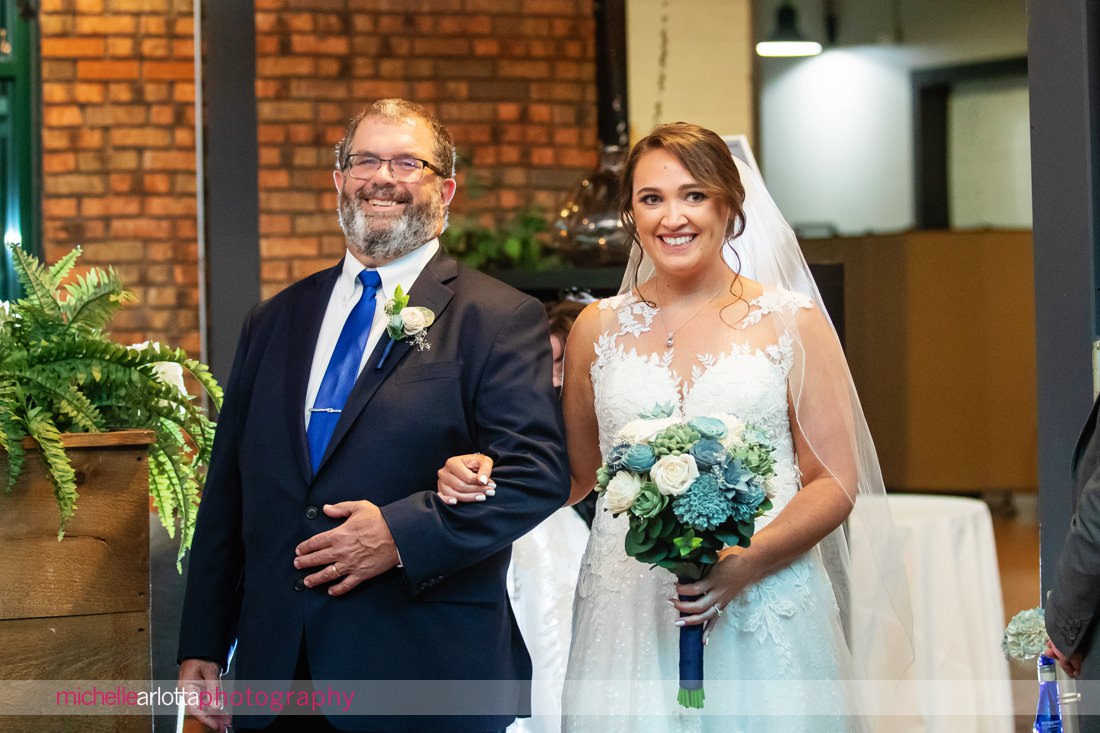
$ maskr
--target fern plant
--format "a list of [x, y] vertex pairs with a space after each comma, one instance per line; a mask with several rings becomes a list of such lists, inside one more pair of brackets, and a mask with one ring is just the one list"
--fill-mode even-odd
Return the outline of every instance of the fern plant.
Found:
[[193, 535], [201, 484], [212, 448], [214, 427], [197, 400], [162, 377], [163, 363], [178, 364], [201, 384], [219, 409], [222, 391], [204, 364], [188, 358], [184, 351], [155, 344], [129, 348], [112, 340], [104, 329], [122, 304], [137, 300], [132, 292], [124, 288], [113, 268], [94, 269], [70, 282], [64, 283], [81, 252], [77, 247], [52, 266], [45, 265], [16, 246], [9, 246], [13, 266], [26, 297], [0, 307], [0, 448], [8, 454], [8, 476], [1, 477], [9, 494], [22, 472], [25, 458], [24, 437], [37, 442], [54, 488], [60, 515], [58, 538], [63, 538], [66, 524], [77, 508], [78, 495], [75, 474], [60, 435], [67, 432], [98, 432], [116, 429], [149, 429], [156, 437], [149, 451], [149, 490], [162, 524], [172, 538], [179, 532], [179, 560], [187, 552]]

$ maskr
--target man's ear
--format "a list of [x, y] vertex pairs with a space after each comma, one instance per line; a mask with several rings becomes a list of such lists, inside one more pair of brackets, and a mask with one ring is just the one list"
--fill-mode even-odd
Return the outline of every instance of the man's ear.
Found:
[[343, 184], [344, 180], [344, 176], [341, 170], [337, 168], [333, 172], [333, 178], [336, 188], [338, 192], [342, 192]]
[[442, 200], [444, 207], [448, 206], [452, 200], [457, 190], [457, 183], [455, 179], [451, 178], [443, 179], [440, 189]]

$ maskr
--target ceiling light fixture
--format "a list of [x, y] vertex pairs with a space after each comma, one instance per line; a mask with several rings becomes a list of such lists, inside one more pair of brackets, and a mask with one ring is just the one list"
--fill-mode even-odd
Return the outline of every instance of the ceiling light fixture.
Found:
[[787, 0], [778, 8], [776, 28], [766, 41], [762, 41], [756, 45], [756, 53], [763, 57], [801, 57], [817, 55], [822, 52], [822, 45], [815, 41], [809, 41], [798, 31], [797, 12], [791, 3]]

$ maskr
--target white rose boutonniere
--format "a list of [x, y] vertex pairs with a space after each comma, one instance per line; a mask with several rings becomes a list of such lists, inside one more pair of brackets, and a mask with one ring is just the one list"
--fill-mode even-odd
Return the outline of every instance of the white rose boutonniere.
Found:
[[426, 338], [428, 328], [434, 323], [435, 313], [426, 307], [408, 306], [409, 296], [403, 292], [402, 286], [398, 285], [396, 289], [394, 298], [387, 301], [384, 306], [384, 311], [388, 317], [387, 333], [393, 341], [400, 341], [410, 337], [419, 350], [430, 350], [431, 347]]
[[695, 460], [692, 455], [686, 453], [679, 455], [669, 455], [661, 457], [650, 470], [651, 477], [661, 494], [675, 497], [684, 494], [700, 474]]
[[621, 471], [612, 477], [605, 490], [605, 500], [607, 509], [614, 514], [618, 514], [627, 510], [631, 507], [641, 490], [642, 482], [638, 476], [628, 471]]

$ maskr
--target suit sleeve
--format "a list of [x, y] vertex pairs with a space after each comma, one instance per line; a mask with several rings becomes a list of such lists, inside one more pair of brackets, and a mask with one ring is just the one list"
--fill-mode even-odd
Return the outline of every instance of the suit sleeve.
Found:
[[525, 299], [501, 323], [479, 377], [473, 411], [479, 449], [494, 459], [493, 479], [497, 485], [496, 496], [488, 502], [448, 505], [438, 500], [434, 492], [422, 491], [380, 508], [400, 552], [409, 591], [415, 596], [432, 583], [477, 563], [503, 549], [565, 503], [569, 492], [568, 468], [560, 407], [550, 379], [552, 364], [549, 335], [543, 308], [534, 299]]
[[[1055, 583], [1045, 607], [1046, 624], [1049, 636], [1059, 651], [1068, 656], [1085, 650], [1093, 629], [1096, 614], [1100, 607], [1100, 461], [1087, 461], [1093, 471], [1086, 479], [1078, 498], [1077, 505], [1058, 565]], [[1100, 450], [1100, 442], [1095, 434], [1091, 440], [1090, 452]]]
[[244, 555], [241, 533], [242, 505], [238, 451], [239, 437], [244, 425], [244, 412], [250, 400], [250, 385], [253, 380], [245, 376], [252, 312], [243, 326], [217, 426], [211, 461], [202, 496], [189, 560], [177, 662], [189, 658], [202, 658], [219, 663], [224, 671], [227, 666], [230, 648], [236, 636], [241, 600], [241, 583]]

